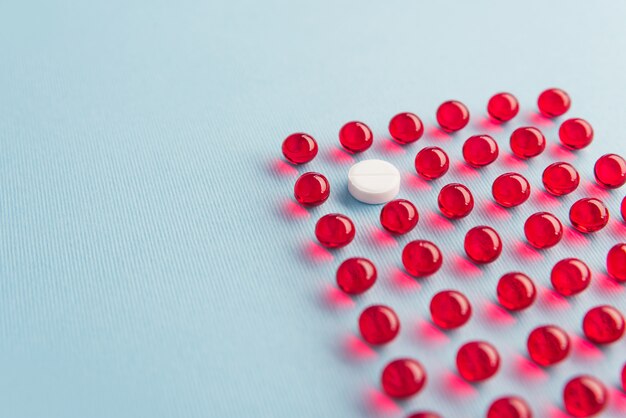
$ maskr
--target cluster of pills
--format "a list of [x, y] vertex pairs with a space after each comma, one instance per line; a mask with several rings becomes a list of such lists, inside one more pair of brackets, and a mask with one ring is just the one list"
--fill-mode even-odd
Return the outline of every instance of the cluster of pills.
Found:
[[[405, 199], [395, 199], [400, 187], [400, 174], [393, 165], [381, 160], [366, 160], [354, 165], [349, 172], [349, 191], [357, 200], [372, 204], [384, 204], [380, 212], [380, 224], [388, 233], [400, 235], [410, 233], [421, 220], [416, 205]], [[465, 343], [456, 352], [457, 373], [468, 382], [479, 382], [489, 379], [499, 371], [501, 359], [497, 349], [487, 341], [476, 340]], [[575, 376], [563, 387], [563, 402], [566, 410], [575, 417], [589, 417], [599, 412], [606, 406], [608, 393], [604, 383], [591, 376]], [[382, 388], [391, 398], [407, 398], [419, 393], [427, 383], [427, 373], [419, 361], [409, 358], [392, 360], [384, 367], [381, 377]], [[527, 336], [528, 357], [541, 367], [549, 367], [565, 360], [569, 355], [571, 344], [568, 333], [556, 325], [544, 325], [534, 329]], [[464, 294], [455, 290], [444, 290], [434, 295], [430, 302], [431, 321], [441, 330], [451, 330], [464, 326], [472, 316], [472, 304]], [[603, 305], [588, 310], [582, 319], [582, 333], [594, 344], [612, 344], [625, 334], [625, 321], [621, 312], [613, 306]], [[388, 344], [400, 334], [401, 322], [390, 306], [372, 305], [363, 310], [358, 321], [358, 328], [364, 341], [372, 345]], [[500, 305], [508, 311], [521, 311], [532, 306], [538, 296], [533, 278], [521, 272], [509, 272], [501, 277], [494, 292]], [[401, 260], [406, 272], [419, 279], [435, 274], [443, 265], [445, 255], [434, 242], [420, 239], [411, 241], [402, 248]], [[568, 258], [555, 263], [549, 277], [554, 291], [565, 297], [572, 297], [584, 291], [591, 283], [592, 273], [585, 262], [576, 258]], [[376, 265], [366, 257], [343, 260], [336, 273], [337, 286], [346, 294], [357, 295], [366, 292], [376, 283], [378, 276]], [[495, 229], [484, 224], [468, 229], [464, 239], [464, 249], [468, 258], [478, 265], [494, 262], [502, 254], [503, 241]], [[556, 246], [564, 236], [564, 225], [551, 212], [536, 212], [524, 221], [523, 232], [529, 244], [539, 250]], [[602, 200], [592, 197], [579, 199], [570, 206], [569, 219], [571, 226], [585, 235], [604, 229], [609, 220], [609, 210]], [[352, 242], [357, 231], [351, 219], [343, 214], [331, 213], [323, 216], [316, 222], [315, 235], [320, 244], [328, 248], [344, 247]], [[531, 188], [529, 181], [520, 173], [510, 172], [499, 176], [492, 182], [492, 195], [495, 202], [504, 208], [520, 206], [529, 199]], [[467, 217], [474, 210], [475, 201], [471, 190], [465, 184], [451, 183], [441, 187], [437, 200], [441, 215], [452, 220]], [[542, 180], [546, 192], [557, 197], [572, 193], [580, 185], [580, 173], [568, 162], [556, 162], [544, 168]], [[319, 206], [329, 198], [331, 189], [328, 179], [321, 173], [306, 172], [296, 180], [293, 195], [302, 206]], [[500, 155], [498, 144], [490, 135], [473, 135], [463, 143], [462, 154], [467, 165], [478, 168], [492, 164]], [[520, 159], [530, 159], [544, 153], [547, 140], [539, 128], [527, 126], [514, 129], [509, 142], [512, 153]], [[435, 146], [422, 148], [415, 156], [414, 165], [416, 173], [426, 180], [440, 179], [450, 168], [450, 158], [444, 150]], [[606, 189], [616, 189], [626, 184], [626, 160], [615, 154], [607, 154], [597, 159], [593, 172], [597, 184]], [[558, 134], [561, 144], [571, 150], [581, 150], [592, 142], [594, 133], [590, 123], [578, 117], [561, 122]], [[424, 125], [416, 114], [405, 112], [394, 116], [389, 123], [389, 133], [394, 140], [403, 145], [418, 141], [424, 133]], [[318, 152], [318, 146], [312, 135], [297, 133], [285, 138], [282, 149], [285, 158], [293, 164], [304, 164], [314, 159]], [[360, 153], [372, 147], [374, 137], [369, 127], [362, 122], [354, 121], [344, 125], [339, 131], [339, 143], [349, 153]], [[445, 132], [462, 130], [470, 120], [469, 109], [460, 101], [446, 101], [436, 111], [437, 122]], [[488, 418], [505, 417], [530, 418], [532, 414], [529, 404], [517, 395], [496, 399], [485, 412]], [[548, 89], [538, 97], [538, 109], [543, 116], [553, 118], [566, 114], [571, 104], [570, 97], [561, 89]], [[519, 112], [519, 103], [511, 93], [499, 93], [490, 98], [487, 107], [488, 114], [498, 122], [511, 121]], [[606, 256], [606, 271], [616, 282], [626, 282], [626, 243], [616, 243]], [[412, 414], [409, 418], [437, 418], [437, 413], [424, 411]], [[626, 197], [619, 207], [622, 216], [626, 222]], [[626, 364], [622, 376], [626, 392]]]

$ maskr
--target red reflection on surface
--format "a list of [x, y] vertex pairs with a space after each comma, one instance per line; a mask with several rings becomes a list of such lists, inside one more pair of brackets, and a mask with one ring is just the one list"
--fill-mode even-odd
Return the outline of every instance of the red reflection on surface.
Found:
[[490, 301], [486, 301], [483, 307], [485, 316], [491, 321], [503, 325], [511, 325], [515, 323], [516, 319], [510, 312], [499, 305]]
[[548, 418], [571, 418], [571, 416], [559, 408], [555, 406], [548, 406], [546, 410], [547, 415], [545, 416]]
[[402, 290], [419, 290], [422, 286], [413, 277], [406, 273], [402, 270], [398, 268], [393, 268], [391, 272], [391, 277], [393, 284]]
[[351, 164], [354, 162], [354, 158], [346, 151], [338, 147], [333, 147], [328, 151], [328, 156], [329, 160], [337, 164], [343, 164], [341, 165]]
[[514, 355], [514, 364], [516, 372], [521, 376], [526, 379], [531, 380], [545, 380], [548, 378], [548, 374], [545, 369], [533, 362], [533, 361], [522, 355]]
[[571, 336], [573, 344], [573, 349], [577, 356], [591, 360], [597, 360], [601, 359], [604, 355], [600, 348], [599, 348], [594, 344], [586, 339], [576, 335]]
[[435, 345], [440, 345], [448, 343], [450, 339], [442, 330], [429, 321], [423, 320], [419, 320], [417, 324], [417, 336], [420, 341], [424, 341], [430, 344]]
[[482, 270], [475, 264], [465, 257], [456, 254], [452, 256], [453, 264], [458, 273], [463, 276], [477, 277], [482, 275]]
[[397, 247], [398, 243], [393, 235], [385, 230], [377, 228], [373, 228], [370, 235], [370, 239], [373, 244], [377, 246], [390, 247]]
[[377, 352], [360, 338], [352, 334], [348, 334], [343, 341], [343, 345], [344, 351], [348, 358], [362, 361], [369, 360], [373, 359], [377, 357]]
[[528, 121], [532, 123], [534, 125], [542, 127], [549, 127], [553, 125], [555, 123], [549, 118], [548, 118], [537, 112], [529, 112], [526, 116]]
[[495, 119], [488, 117], [480, 116], [476, 122], [476, 127], [480, 128], [487, 131], [498, 132], [504, 131], [502, 127], [503, 123]]
[[303, 219], [311, 217], [306, 209], [295, 202], [286, 198], [282, 203], [281, 208], [282, 214], [289, 219]]
[[598, 198], [607, 198], [610, 196], [610, 192], [608, 191], [604, 188], [598, 185], [594, 182], [588, 181], [586, 181], [584, 185], [584, 189], [590, 196]]
[[322, 296], [323, 300], [328, 307], [333, 308], [349, 309], [354, 307], [355, 303], [350, 297], [339, 289], [335, 287], [330, 285], [326, 285], [322, 292]]
[[514, 171], [527, 169], [527, 163], [523, 160], [510, 153], [504, 153], [500, 159], [503, 163], [504, 166]]
[[298, 170], [294, 167], [288, 163], [280, 159], [274, 159], [270, 164], [270, 171], [277, 175], [282, 176], [289, 177], [294, 176], [298, 174]]
[[373, 412], [383, 416], [392, 415], [400, 413], [401, 409], [399, 407], [392, 399], [382, 392], [374, 388], [368, 388], [365, 393], [365, 397], [366, 407]]
[[406, 153], [405, 149], [398, 143], [391, 139], [381, 139], [377, 141], [379, 150], [387, 154], [397, 155], [401, 155]]
[[548, 288], [544, 288], [539, 291], [544, 304], [552, 309], [567, 309], [570, 305], [566, 298], [562, 296], [553, 290]]
[[606, 274], [598, 272], [593, 272], [592, 277], [596, 280], [592, 281], [602, 289], [612, 294], [624, 292], [625, 288], [623, 284], [615, 280]]
[[333, 256], [329, 250], [318, 244], [314, 242], [309, 240], [304, 245], [302, 250], [305, 257], [309, 260], [317, 263], [321, 263], [328, 262], [333, 260]]
[[476, 396], [478, 392], [476, 388], [455, 373], [449, 371], [444, 374], [443, 378], [445, 393], [452, 393], [457, 396], [462, 397], [472, 397]]
[[556, 159], [561, 160], [571, 160], [575, 159], [575, 154], [570, 150], [559, 144], [553, 143], [548, 150], [551, 156]]
[[482, 209], [484, 214], [490, 217], [500, 219], [508, 219], [512, 217], [508, 210], [494, 202], [490, 200], [485, 200]]
[[517, 241], [515, 244], [516, 256], [528, 260], [539, 260], [543, 258], [543, 256], [540, 252], [525, 241]]
[[450, 231], [454, 229], [454, 226], [452, 222], [443, 216], [438, 214], [434, 212], [427, 213], [428, 224], [433, 230], [442, 231]]
[[417, 175], [408, 172], [405, 176], [405, 180], [408, 185], [412, 188], [420, 191], [424, 191], [431, 190], [432, 186], [428, 182]]
[[570, 226], [564, 227], [565, 231], [564, 237], [566, 241], [573, 246], [582, 247], [587, 245], [589, 240], [585, 235]]
[[543, 190], [537, 190], [533, 195], [533, 199], [535, 203], [543, 207], [552, 207], [550, 208], [560, 207], [562, 204], [559, 199]]
[[436, 126], [431, 126], [427, 131], [429, 136], [436, 139], [444, 141], [451, 140], [452, 136], [440, 128]]
[[626, 412], [626, 393], [621, 390], [613, 388], [611, 394], [610, 399], [613, 409], [619, 412]]
[[459, 174], [465, 177], [471, 177], [475, 178], [480, 177], [480, 174], [478, 170], [473, 168], [464, 162], [460, 161], [459, 161], [455, 163], [455, 171]]

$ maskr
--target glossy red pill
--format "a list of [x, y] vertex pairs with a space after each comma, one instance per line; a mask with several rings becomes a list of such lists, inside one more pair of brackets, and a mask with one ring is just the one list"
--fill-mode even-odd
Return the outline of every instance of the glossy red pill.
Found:
[[330, 194], [330, 185], [326, 177], [320, 173], [308, 172], [301, 175], [296, 182], [294, 188], [294, 196], [299, 203], [306, 206], [316, 206], [320, 205], [326, 201]]
[[490, 116], [498, 121], [505, 122], [510, 120], [516, 116], [519, 110], [519, 103], [515, 96], [509, 93], [503, 92], [502, 93], [498, 93], [492, 96], [489, 101], [487, 106], [487, 110]]
[[466, 296], [457, 291], [451, 290], [446, 290], [438, 293], [431, 298], [430, 309], [432, 321], [441, 328], [446, 329], [455, 329], [465, 324], [470, 318], [472, 311], [470, 303]]
[[389, 123], [389, 131], [394, 140], [402, 144], [406, 144], [414, 142], [421, 138], [424, 131], [424, 127], [421, 120], [417, 115], [407, 112], [396, 114]]
[[371, 147], [373, 140], [373, 135], [369, 127], [364, 123], [356, 121], [346, 123], [340, 130], [339, 137], [341, 145], [350, 152], [355, 153], [364, 151]]
[[375, 305], [367, 308], [362, 312], [359, 318], [359, 326], [360, 332], [364, 340], [369, 343], [375, 345], [385, 344], [391, 341], [398, 335], [400, 328], [400, 322], [395, 312], [389, 307], [381, 305]]
[[603, 202], [595, 198], [584, 198], [575, 202], [570, 208], [569, 217], [572, 225], [579, 231], [585, 233], [590, 233], [595, 232], [605, 227], [609, 220], [609, 212]]
[[496, 141], [490, 135], [476, 135], [470, 137], [465, 141], [462, 149], [463, 157], [468, 164], [474, 167], [480, 167], [488, 165], [495, 161], [499, 154], [499, 149]]
[[353, 240], [356, 232], [354, 225], [350, 219], [344, 215], [335, 213], [331, 213], [323, 216], [317, 221], [315, 229], [315, 234], [319, 242], [324, 246], [330, 248], [337, 248], [346, 246]]
[[585, 120], [578, 118], [573, 118], [567, 120], [562, 123], [559, 129], [559, 137], [562, 144], [568, 148], [576, 150], [584, 148], [592, 142], [594, 135], [593, 127]]
[[412, 359], [404, 358], [395, 360], [387, 364], [382, 373], [381, 381], [383, 389], [388, 396], [395, 398], [406, 398], [416, 394], [426, 385], [427, 377], [425, 370], [419, 362]]
[[574, 258], [567, 258], [556, 263], [552, 269], [551, 274], [551, 281], [552, 285], [557, 292], [564, 296], [570, 296], [578, 294], [585, 290], [589, 285], [591, 281], [591, 271], [587, 265], [581, 260]]
[[556, 88], [551, 88], [542, 92], [538, 98], [538, 107], [542, 115], [551, 118], [561, 116], [569, 110], [571, 104], [571, 100], [568, 94], [563, 90]]
[[515, 396], [507, 396], [495, 400], [490, 406], [487, 413], [487, 418], [532, 418], [532, 412], [530, 407], [526, 401], [519, 397]]
[[443, 418], [439, 414], [429, 411], [423, 411], [419, 412], [413, 413], [406, 418]]
[[443, 187], [440, 192], [438, 198], [438, 202], [439, 208], [443, 215], [449, 218], [454, 219], [462, 218], [470, 214], [474, 206], [474, 199], [469, 189], [464, 185], [456, 183], [452, 183]]
[[456, 358], [456, 363], [459, 374], [466, 380], [470, 382], [478, 382], [483, 381], [491, 377], [498, 371], [500, 364], [500, 358], [496, 349], [489, 343], [482, 341], [473, 341], [465, 344], [458, 350]]
[[500, 304], [505, 308], [512, 311], [522, 310], [532, 305], [536, 298], [536, 288], [533, 281], [525, 274], [517, 272], [512, 272], [504, 275], [500, 278], [497, 287], [497, 297]]
[[368, 259], [360, 257], [353, 257], [345, 260], [339, 267], [336, 274], [336, 279], [338, 287], [346, 293], [355, 295], [364, 293], [373, 286], [377, 279], [377, 270], [373, 262]]
[[438, 247], [431, 242], [424, 240], [415, 240], [407, 244], [403, 250], [402, 255], [402, 261], [407, 272], [416, 277], [422, 277], [434, 274], [441, 266], [443, 262], [443, 257]]
[[570, 164], [566, 162], [557, 162], [548, 166], [543, 172], [542, 179], [545, 189], [553, 195], [558, 196], [566, 195], [576, 190], [580, 182], [580, 176], [576, 169]]
[[494, 180], [492, 187], [492, 194], [496, 202], [500, 205], [508, 208], [520, 205], [526, 201], [530, 196], [531, 188], [527, 179], [520, 174], [516, 173], [504, 173]]
[[530, 358], [539, 365], [545, 367], [556, 364], [564, 360], [568, 355], [570, 351], [570, 340], [568, 335], [564, 330], [557, 326], [553, 325], [548, 325], [535, 328], [529, 335], [527, 341], [527, 348]]
[[502, 242], [499, 235], [493, 228], [486, 226], [478, 226], [469, 230], [466, 234], [464, 241], [464, 248], [467, 255], [473, 262], [481, 264], [493, 262], [499, 257], [502, 251]]
[[380, 221], [383, 227], [388, 231], [395, 234], [404, 234], [410, 232], [417, 225], [419, 218], [418, 210], [410, 201], [402, 199], [396, 199], [385, 204], [381, 211], [380, 217]]
[[583, 322], [583, 331], [586, 337], [591, 341], [598, 344], [607, 344], [615, 342], [623, 336], [625, 328], [624, 318], [620, 311], [611, 306], [605, 305], [590, 309], [585, 315]]
[[563, 392], [563, 400], [566, 411], [571, 415], [575, 417], [584, 418], [594, 416], [604, 410], [608, 402], [608, 393], [606, 388], [602, 382], [591, 376], [583, 375], [572, 378], [565, 386]]
[[609, 251], [607, 255], [606, 263], [607, 267], [607, 272], [609, 276], [618, 281], [622, 282], [626, 281], [626, 243], [619, 243], [612, 247]]
[[448, 132], [452, 132], [457, 131], [463, 128], [468, 124], [470, 115], [466, 106], [462, 103], [458, 101], [453, 100], [451, 101], [447, 101], [441, 104], [437, 110], [436, 115], [437, 120], [442, 129]]
[[513, 153], [518, 157], [524, 159], [532, 158], [538, 156], [545, 150], [546, 142], [544, 135], [539, 129], [532, 127], [520, 127], [511, 134], [510, 141], [510, 146]]
[[532, 215], [527, 219], [524, 225], [524, 233], [529, 243], [536, 248], [541, 249], [549, 248], [554, 246], [561, 240], [563, 233], [563, 227], [559, 219], [550, 213], [546, 212], [540, 212]]
[[288, 161], [294, 164], [303, 164], [309, 162], [314, 159], [318, 152], [318, 145], [313, 137], [305, 133], [295, 133], [290, 135], [283, 141], [282, 148], [283, 154]]
[[428, 180], [436, 179], [441, 177], [449, 170], [449, 159], [447, 154], [440, 147], [426, 147], [419, 151], [415, 159], [415, 168], [417, 173], [424, 178]]
[[626, 183], [626, 161], [621, 156], [614, 154], [606, 154], [599, 158], [594, 165], [594, 173], [596, 181], [599, 185], [608, 188], [618, 188]]

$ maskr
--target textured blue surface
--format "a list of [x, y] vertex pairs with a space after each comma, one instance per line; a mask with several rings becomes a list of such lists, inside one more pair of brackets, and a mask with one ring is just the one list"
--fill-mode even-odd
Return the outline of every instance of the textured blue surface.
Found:
[[[448, 417], [479, 417], [494, 396], [517, 392], [532, 401], [537, 417], [561, 418], [560, 387], [571, 374], [593, 372], [615, 389], [619, 368], [626, 360], [626, 340], [601, 350], [576, 343], [571, 360], [547, 372], [526, 368], [521, 361], [526, 333], [537, 324], [556, 322], [578, 335], [584, 309], [605, 301], [626, 310], [625, 288], [606, 281], [602, 265], [607, 249], [626, 234], [616, 216], [602, 233], [584, 238], [570, 231], [558, 247], [540, 254], [524, 247], [521, 223], [532, 211], [547, 207], [565, 221], [569, 204], [582, 195], [601, 195], [615, 215], [625, 189], [607, 193], [592, 187], [591, 165], [601, 153], [623, 151], [626, 89], [626, 2], [598, 5], [580, 1], [471, 2], [363, 1], [59, 1], [2, 1], [0, 12], [0, 417], [394, 417], [421, 407], [436, 408]], [[423, 219], [414, 232], [395, 241], [376, 232], [379, 208], [357, 204], [344, 192], [348, 160], [337, 151], [336, 133], [343, 122], [362, 119], [374, 129], [376, 145], [360, 158], [381, 157], [394, 162], [406, 174], [401, 195], [416, 202]], [[505, 271], [522, 268], [546, 289], [550, 267], [559, 258], [579, 254], [594, 269], [594, 283], [586, 293], [564, 304], [543, 295], [533, 310], [509, 318], [492, 307], [496, 279]], [[510, 212], [510, 218], [481, 203], [471, 216], [448, 226], [435, 224], [436, 194], [444, 182], [462, 178], [483, 202], [494, 176], [511, 169], [525, 170], [536, 192], [530, 203]], [[463, 137], [486, 130], [498, 138], [504, 159], [479, 173], [455, 164], [446, 180], [426, 185], [412, 176], [412, 158], [423, 145], [439, 144], [458, 161]], [[291, 195], [295, 172], [280, 162], [280, 141], [294, 130], [312, 133], [322, 146], [320, 156], [305, 169], [327, 173], [334, 189], [330, 202], [307, 213], [294, 208]], [[570, 115], [586, 117], [596, 128], [596, 140], [590, 148], [572, 155], [556, 146], [557, 126], [532, 118], [537, 93], [555, 84], [569, 91], [574, 102]], [[378, 394], [378, 375], [386, 361], [399, 355], [416, 357], [424, 363], [431, 379], [425, 392], [410, 401], [394, 405]], [[503, 368], [496, 378], [476, 388], [457, 383], [453, 376], [455, 349], [471, 338], [487, 338], [502, 350]], [[356, 319], [362, 307], [376, 302], [394, 305], [402, 319], [403, 333], [391, 346], [374, 351], [360, 347], [356, 338]], [[447, 335], [427, 331], [427, 303], [437, 290], [452, 287], [464, 291], [474, 303], [475, 316], [468, 326]], [[367, 294], [351, 302], [333, 293], [334, 271], [341, 260], [352, 255], [369, 255], [379, 266], [381, 281]], [[448, 257], [440, 274], [417, 283], [402, 276], [399, 255], [403, 244], [420, 236], [434, 240]], [[463, 232], [478, 223], [489, 223], [499, 229], [507, 243], [502, 259], [479, 270], [461, 258]], [[329, 211], [343, 211], [355, 219], [359, 235], [350, 247], [329, 254], [311, 247], [315, 219]], [[585, 179], [577, 194], [557, 201], [540, 194], [540, 173], [551, 158], [572, 160]], [[525, 165], [508, 158], [507, 135], [515, 125], [541, 122], [550, 142], [547, 153]], [[452, 97], [465, 101], [474, 117], [469, 128], [451, 138], [432, 132], [436, 105]], [[418, 143], [401, 149], [386, 138], [386, 125], [391, 115], [408, 109], [422, 116], [429, 133]], [[489, 95], [502, 89], [515, 93], [523, 105], [520, 118], [502, 130], [484, 123], [484, 108]], [[608, 416], [625, 416], [624, 399], [614, 389]]]

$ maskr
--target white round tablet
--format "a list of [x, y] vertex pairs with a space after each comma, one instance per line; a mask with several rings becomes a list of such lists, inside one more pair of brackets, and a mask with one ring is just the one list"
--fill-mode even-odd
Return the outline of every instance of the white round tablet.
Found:
[[348, 189], [350, 193], [355, 199], [368, 204], [380, 204], [385, 203], [393, 199], [399, 193], [401, 176], [399, 171], [395, 166], [388, 162], [381, 160], [372, 159], [359, 162], [353, 165], [350, 169], [348, 175]]

